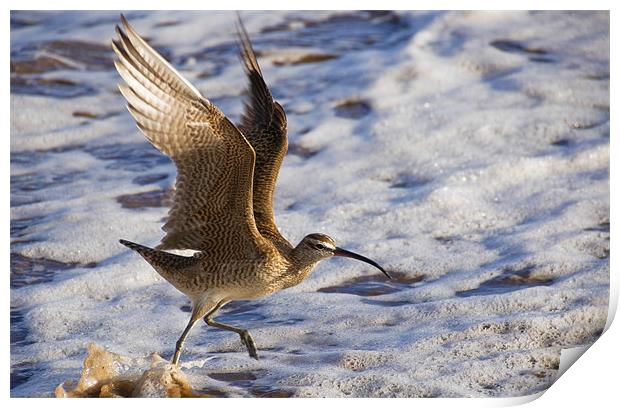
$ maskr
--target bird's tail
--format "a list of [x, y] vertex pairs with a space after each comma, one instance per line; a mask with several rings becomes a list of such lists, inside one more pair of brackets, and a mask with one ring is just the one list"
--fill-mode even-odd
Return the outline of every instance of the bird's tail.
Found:
[[192, 266], [198, 262], [198, 258], [191, 256], [190, 257], [173, 254], [148, 247], [126, 240], [120, 239], [119, 242], [129, 248], [141, 255], [155, 270], [168, 280], [167, 274], [173, 270], [183, 269]]

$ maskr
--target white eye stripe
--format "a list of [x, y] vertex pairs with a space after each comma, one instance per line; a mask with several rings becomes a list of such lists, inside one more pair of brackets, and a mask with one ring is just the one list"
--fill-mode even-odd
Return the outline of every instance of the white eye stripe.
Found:
[[313, 244], [315, 248], [320, 249], [327, 249], [334, 250], [335, 248], [335, 247], [328, 243], [320, 241], [318, 241]]

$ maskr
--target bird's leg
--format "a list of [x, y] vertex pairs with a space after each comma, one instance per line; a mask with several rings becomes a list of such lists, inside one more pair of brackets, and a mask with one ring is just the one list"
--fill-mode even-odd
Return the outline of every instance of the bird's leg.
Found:
[[250, 356], [258, 360], [257, 350], [254, 341], [249, 332], [245, 329], [239, 328], [221, 323], [213, 320], [207, 315], [204, 319], [207, 324], [211, 326], [219, 328], [224, 330], [233, 331], [239, 334], [243, 343], [246, 347], [248, 351]]
[[219, 308], [219, 307], [209, 312], [204, 318], [205, 323], [210, 326], [219, 328], [225, 330], [236, 332], [240, 335], [242, 341], [246, 347], [249, 353], [250, 357], [254, 358], [258, 360], [257, 350], [254, 341], [249, 332], [245, 329], [232, 326], [218, 322], [213, 320], [213, 316]]
[[196, 318], [193, 314], [189, 322], [178, 341], [176, 343], [176, 347], [172, 362], [173, 365], [177, 365], [186, 339], [189, 333], [199, 318]]

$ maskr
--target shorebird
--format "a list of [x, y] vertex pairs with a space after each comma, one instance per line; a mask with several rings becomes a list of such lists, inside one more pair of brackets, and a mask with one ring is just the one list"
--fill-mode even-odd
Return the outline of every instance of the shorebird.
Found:
[[[116, 26], [117, 39], [113, 40], [113, 48], [118, 58], [114, 65], [127, 85], [118, 85], [127, 102], [127, 107], [141, 131], [154, 146], [173, 160], [177, 169], [174, 197], [167, 222], [162, 227], [166, 234], [157, 247], [151, 248], [124, 240], [119, 242], [138, 253], [166, 280], [191, 300], [192, 310], [189, 322], [176, 344], [172, 364], [178, 364], [186, 338], [195, 324], [202, 318], [210, 326], [238, 333], [250, 356], [259, 359], [255, 343], [248, 330], [217, 322], [213, 317], [220, 308], [231, 301], [256, 299], [298, 284], [308, 276], [319, 261], [336, 256], [353, 258], [374, 266], [390, 278], [387, 272], [373, 260], [336, 246], [334, 240], [327, 235], [315, 233], [305, 236], [295, 248], [280, 234], [275, 222], [273, 207], [273, 196], [277, 176], [288, 146], [286, 115], [281, 105], [275, 101], [264, 79], [248, 35], [239, 17], [237, 25], [240, 55], [249, 84], [249, 98], [246, 102], [241, 124], [237, 127], [143, 39], [137, 33], [121, 14], [122, 27]], [[189, 249], [197, 251], [193, 256], [181, 256], [164, 250]]]

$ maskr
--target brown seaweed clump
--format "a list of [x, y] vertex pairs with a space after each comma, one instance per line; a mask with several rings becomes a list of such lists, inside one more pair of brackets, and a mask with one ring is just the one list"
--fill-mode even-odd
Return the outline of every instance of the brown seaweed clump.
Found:
[[55, 396], [59, 398], [94, 397], [207, 397], [208, 395], [197, 393], [191, 387], [186, 376], [181, 372], [178, 366], [171, 364], [155, 353], [146, 358], [132, 358], [109, 352], [100, 346], [91, 343], [88, 347], [88, 351], [79, 381], [73, 389], [69, 389], [73, 384], [72, 380], [60, 384], [55, 390]]

